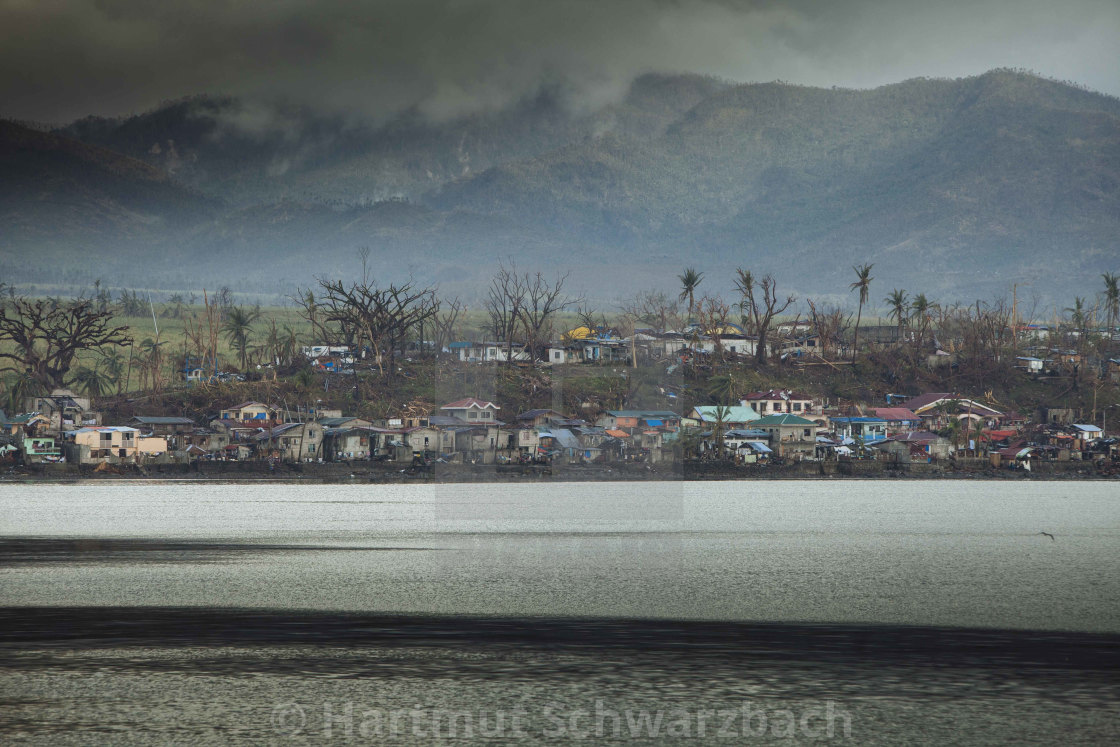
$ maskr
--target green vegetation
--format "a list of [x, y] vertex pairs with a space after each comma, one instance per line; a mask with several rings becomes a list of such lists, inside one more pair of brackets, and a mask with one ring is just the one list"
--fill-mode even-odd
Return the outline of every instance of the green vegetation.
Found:
[[[806, 331], [781, 330], [801, 318], [782, 314], [795, 299], [777, 292], [777, 279], [740, 268], [731, 289], [706, 284], [704, 296], [695, 297], [703, 273], [689, 267], [681, 276], [680, 298], [646, 291], [616, 311], [564, 310], [573, 300], [563, 293], [563, 276], [550, 285], [540, 275], [502, 266], [493, 278], [507, 313], [494, 307], [466, 311], [422, 285], [321, 281], [318, 291], [297, 293], [301, 303], [278, 308], [240, 305], [226, 288], [200, 298], [174, 296], [160, 304], [145, 304], [146, 295], [129, 290], [112, 295], [98, 284], [92, 296], [75, 300], [10, 298], [1, 303], [0, 351], [15, 363], [4, 378], [0, 396], [10, 413], [21, 410], [23, 397], [63, 383], [100, 400], [98, 405], [118, 420], [136, 414], [185, 414], [198, 419], [235, 400], [258, 399], [291, 407], [330, 406], [362, 417], [383, 418], [430, 411], [443, 402], [470, 395], [495, 400], [509, 413], [542, 406], [593, 416], [605, 409], [648, 408], [686, 411], [695, 405], [729, 405], [752, 391], [774, 388], [797, 389], [838, 406], [882, 404], [887, 394], [953, 391], [1028, 413], [1039, 405], [1080, 409], [1084, 421], [1097, 421], [1104, 408], [1120, 404], [1116, 367], [1107, 367], [1120, 348], [1100, 325], [1111, 318], [1108, 277], [1096, 297], [1078, 296], [1043, 341], [1032, 339], [1016, 309], [999, 300], [966, 306], [937, 303], [924, 294], [895, 289], [886, 297], [891, 325], [864, 328], [858, 336], [851, 315], [809, 300], [816, 351], [777, 355]], [[661, 358], [641, 356], [637, 368], [626, 362], [558, 366], [460, 363], [441, 349], [452, 340], [495, 339], [502, 328], [544, 359], [543, 343], [589, 322], [629, 332], [645, 324], [660, 330], [681, 330], [695, 316], [696, 325], [682, 352]], [[47, 368], [38, 362], [68, 340], [63, 330], [40, 338], [29, 350], [17, 333], [38, 315], [74, 312], [97, 321], [104, 336], [71, 346], [74, 355]], [[301, 346], [330, 343], [367, 351], [347, 373], [331, 373], [312, 367]], [[770, 339], [775, 355], [749, 356], [728, 352], [728, 323], [734, 319], [753, 340]], [[1030, 375], [1017, 367], [1017, 358], [1034, 347], [1049, 360], [1045, 375]], [[858, 267], [851, 291], [869, 291], [871, 266]], [[197, 365], [205, 379], [188, 386], [184, 376]], [[515, 314], [512, 324], [500, 326], [500, 313]], [[232, 376], [211, 377], [216, 372], [240, 372], [245, 380]], [[736, 294], [730, 304], [720, 296], [721, 290]], [[956, 432], [945, 435], [963, 441], [969, 434]]]

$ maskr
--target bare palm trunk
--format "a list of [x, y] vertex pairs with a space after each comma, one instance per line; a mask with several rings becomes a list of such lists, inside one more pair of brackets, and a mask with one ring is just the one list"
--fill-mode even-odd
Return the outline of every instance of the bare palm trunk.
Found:
[[859, 326], [860, 324], [862, 309], [862, 303], [861, 301], [857, 314], [857, 320], [854, 332], [852, 356], [852, 360], [855, 361], [857, 355], [858, 345]]

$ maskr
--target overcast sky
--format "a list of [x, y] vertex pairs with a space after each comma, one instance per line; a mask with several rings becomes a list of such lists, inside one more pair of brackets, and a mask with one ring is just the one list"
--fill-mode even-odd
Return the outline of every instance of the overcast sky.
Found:
[[635, 75], [649, 71], [692, 71], [743, 81], [781, 80], [814, 85], [868, 87], [918, 76], [961, 77], [998, 67], [1024, 68], [1120, 96], [1120, 0], [790, 0], [786, 2], [759, 0], [381, 0], [277, 0], [268, 3], [239, 0], [0, 0], [0, 115], [55, 123], [89, 114], [114, 115], [144, 111], [164, 100], [199, 93], [274, 95], [379, 117], [412, 105], [437, 118], [499, 105], [546, 85], [567, 90], [574, 106], [594, 106], [617, 96]]

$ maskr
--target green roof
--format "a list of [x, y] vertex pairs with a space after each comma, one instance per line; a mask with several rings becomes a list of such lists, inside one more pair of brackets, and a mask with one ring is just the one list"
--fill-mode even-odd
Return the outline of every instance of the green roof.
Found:
[[779, 426], [783, 425], [792, 426], [816, 426], [816, 422], [791, 414], [783, 414], [779, 415], [771, 415], [752, 422], [752, 427]]
[[[750, 406], [727, 406], [723, 408], [725, 412], [724, 422], [746, 422], [757, 421], [761, 416]], [[720, 406], [711, 405], [713, 406], [697, 406], [694, 408], [699, 414], [701, 418], [704, 422], [716, 422], [716, 412]]]
[[10, 417], [4, 417], [2, 422], [6, 425], [23, 425], [28, 423], [30, 419], [39, 415], [38, 411], [29, 413], [22, 413], [22, 414]]

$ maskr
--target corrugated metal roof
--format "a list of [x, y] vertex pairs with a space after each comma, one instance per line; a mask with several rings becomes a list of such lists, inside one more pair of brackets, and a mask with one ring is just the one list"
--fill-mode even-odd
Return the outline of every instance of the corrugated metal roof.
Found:
[[136, 416], [131, 419], [145, 425], [195, 425], [194, 421], [188, 418], [183, 417], [157, 416]]
[[613, 410], [606, 413], [614, 417], [644, 418], [651, 417], [667, 419], [679, 419], [679, 415], [671, 411], [659, 410]]
[[814, 422], [798, 416], [790, 414], [783, 414], [779, 415], [773, 415], [761, 418], [753, 422], [752, 425], [757, 426], [791, 425], [796, 426], [817, 426]]
[[462, 399], [444, 405], [439, 409], [464, 409], [472, 407], [482, 409], [490, 408], [497, 409], [502, 409], [492, 402], [480, 400], [472, 397]]
[[576, 449], [583, 448], [578, 439], [571, 431], [564, 429], [557, 429], [553, 431], [553, 436], [563, 448]]
[[[722, 407], [725, 412], [724, 422], [738, 422], [743, 423], [758, 420], [761, 416], [753, 407], [738, 405], [732, 406]], [[707, 422], [717, 422], [716, 413], [720, 406], [695, 406], [694, 411], [698, 413], [702, 421]]]
[[892, 421], [912, 421], [920, 419], [910, 408], [896, 407], [884, 407], [882, 408], [871, 408], [871, 412], [877, 417]]

